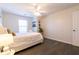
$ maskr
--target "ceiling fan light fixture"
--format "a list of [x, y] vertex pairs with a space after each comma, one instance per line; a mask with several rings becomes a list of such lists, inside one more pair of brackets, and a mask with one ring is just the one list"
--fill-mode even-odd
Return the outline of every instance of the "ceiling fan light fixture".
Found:
[[35, 6], [38, 4], [34, 3], [31, 5]]
[[34, 15], [37, 16], [41, 16], [42, 14], [40, 12], [41, 7], [36, 4], [33, 4], [34, 8]]
[[42, 15], [38, 12], [34, 12], [34, 15], [36, 16], [40, 16]]

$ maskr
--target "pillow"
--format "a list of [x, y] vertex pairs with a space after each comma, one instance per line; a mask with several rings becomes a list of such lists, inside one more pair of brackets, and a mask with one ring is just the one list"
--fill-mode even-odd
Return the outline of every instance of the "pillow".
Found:
[[6, 26], [4, 29], [4, 33], [7, 34], [8, 34]]
[[13, 31], [12, 34], [13, 36], [17, 36], [16, 35]]
[[4, 30], [3, 26], [0, 25], [0, 34], [4, 34]]
[[11, 34], [12, 33], [10, 29], [7, 29], [8, 34]]
[[7, 29], [8, 34], [13, 34], [11, 35], [16, 36], [16, 34], [9, 29]]

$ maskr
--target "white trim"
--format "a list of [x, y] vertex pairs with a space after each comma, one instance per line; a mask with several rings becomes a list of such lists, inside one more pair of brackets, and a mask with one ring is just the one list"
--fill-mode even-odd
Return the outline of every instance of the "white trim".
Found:
[[70, 42], [63, 41], [59, 39], [56, 39], [46, 36], [43, 37], [47, 38], [51, 40], [54, 40], [65, 43], [69, 44], [73, 44]]

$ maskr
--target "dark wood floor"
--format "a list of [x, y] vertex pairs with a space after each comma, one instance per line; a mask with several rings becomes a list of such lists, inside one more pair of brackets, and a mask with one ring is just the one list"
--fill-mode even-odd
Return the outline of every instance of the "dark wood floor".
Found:
[[48, 39], [44, 39], [44, 42], [42, 43], [29, 48], [16, 53], [14, 54], [17, 55], [79, 55], [79, 47], [74, 46], [67, 44], [56, 41]]

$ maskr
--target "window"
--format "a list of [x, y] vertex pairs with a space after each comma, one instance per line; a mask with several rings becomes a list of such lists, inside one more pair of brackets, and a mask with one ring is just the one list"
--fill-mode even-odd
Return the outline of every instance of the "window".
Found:
[[24, 33], [27, 32], [27, 27], [28, 23], [27, 20], [24, 20], [20, 19], [19, 22], [19, 31], [20, 33]]

